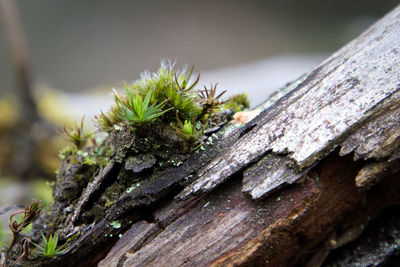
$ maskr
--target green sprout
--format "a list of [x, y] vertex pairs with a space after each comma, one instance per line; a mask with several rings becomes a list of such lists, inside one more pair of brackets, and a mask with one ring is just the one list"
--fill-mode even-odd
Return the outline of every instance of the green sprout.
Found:
[[199, 140], [203, 133], [204, 128], [206, 128], [206, 125], [202, 126], [200, 122], [195, 122], [193, 118], [192, 121], [185, 120], [183, 124], [178, 115], [177, 113], [176, 116], [177, 122], [179, 127], [174, 127], [174, 128], [179, 136], [185, 140], [190, 144], [194, 144]]
[[42, 232], [42, 242], [43, 246], [41, 246], [32, 242], [33, 245], [38, 248], [38, 255], [45, 258], [54, 258], [64, 253], [66, 250], [65, 248], [66, 244], [63, 245], [58, 247], [58, 236], [56, 233], [53, 237], [51, 234], [47, 240], [46, 237], [45, 237]]
[[82, 119], [79, 126], [76, 123], [74, 128], [70, 129], [66, 129], [64, 125], [64, 134], [70, 142], [71, 142], [75, 145], [77, 149], [80, 149], [87, 144], [88, 139], [93, 137], [93, 133], [85, 133], [83, 130], [83, 117]]
[[83, 158], [85, 159], [84, 160], [83, 164], [90, 166], [94, 165], [98, 164], [97, 163], [96, 159], [92, 157], [87, 156]]
[[144, 100], [138, 92], [134, 95], [130, 89], [126, 86], [125, 86], [127, 97], [127, 103], [124, 103], [116, 93], [115, 96], [115, 100], [117, 105], [120, 109], [121, 118], [126, 121], [133, 126], [140, 126], [144, 124], [149, 123], [153, 121], [158, 117], [162, 115], [171, 109], [162, 110], [165, 105], [166, 100], [158, 104], [154, 103], [149, 105], [152, 94], [152, 90], [149, 90], [146, 95]]

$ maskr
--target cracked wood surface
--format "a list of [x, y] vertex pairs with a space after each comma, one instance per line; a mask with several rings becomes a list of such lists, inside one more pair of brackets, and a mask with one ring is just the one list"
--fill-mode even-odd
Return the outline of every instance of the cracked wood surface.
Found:
[[[216, 158], [207, 166], [197, 172], [199, 179], [184, 190], [180, 197], [185, 198], [192, 194], [210, 190], [252, 162], [256, 161], [270, 151], [279, 154], [283, 154], [294, 161], [298, 168], [302, 169], [313, 164], [336, 147], [347, 137], [365, 122], [383, 110], [382, 105], [397, 111], [400, 87], [400, 67], [399, 63], [400, 47], [400, 26], [399, 9], [397, 8], [352, 42], [345, 46], [322, 63], [299, 85], [279, 100], [276, 104], [262, 112], [254, 121], [255, 128], [244, 136], [227, 151]], [[347, 148], [343, 154], [350, 152], [357, 146], [357, 152], [363, 148], [375, 151], [377, 147], [384, 148], [379, 134], [375, 132], [370, 136], [358, 138], [352, 135], [352, 139], [356, 138], [353, 146], [345, 142]], [[391, 143], [400, 142], [398, 128], [397, 116], [393, 116], [393, 120], [387, 123], [395, 124]], [[275, 181], [268, 186], [262, 185], [265, 192], [274, 189]], [[362, 138], [369, 138], [371, 145], [363, 142]], [[377, 125], [372, 125], [371, 129], [375, 131]], [[255, 193], [257, 197], [262, 193]], [[376, 142], [371, 144], [375, 138]]]
[[89, 200], [99, 189], [104, 180], [110, 175], [111, 171], [115, 168], [116, 163], [113, 159], [104, 169], [101, 169], [99, 173], [92, 182], [90, 182], [86, 188], [86, 189], [79, 201], [72, 217], [71, 218], [71, 227], [73, 227], [73, 225], [79, 217], [81, 214], [84, 207], [88, 202]]
[[[280, 266], [297, 263], [320, 266], [330, 251], [355, 239], [361, 234], [360, 225], [364, 225], [384, 207], [395, 203], [400, 187], [397, 177], [399, 168], [398, 148], [400, 144], [399, 104], [400, 84], [400, 42], [400, 8], [397, 8], [355, 40], [331, 56], [306, 77], [283, 89], [284, 96], [265, 103], [259, 116], [247, 125], [235, 142], [219, 154], [205, 166], [194, 172], [195, 178], [174, 200], [159, 207], [154, 214], [154, 221], [162, 229], [138, 249], [135, 240], [123, 257], [119, 257], [119, 266], [189, 266], [198, 265], [229, 266], [245, 264]], [[129, 248], [129, 237], [122, 236], [123, 249]]]

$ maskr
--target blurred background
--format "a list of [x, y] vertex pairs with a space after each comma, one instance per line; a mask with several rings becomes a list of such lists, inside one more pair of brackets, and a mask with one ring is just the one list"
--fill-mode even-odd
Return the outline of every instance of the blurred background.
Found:
[[[0, 210], [8, 205], [23, 204], [33, 196], [51, 201], [50, 187], [46, 186], [43, 179], [55, 178], [54, 172], [58, 165], [57, 151], [65, 145], [54, 132], [63, 126], [86, 116], [85, 124], [90, 125], [95, 114], [108, 109], [112, 101], [111, 88], [139, 79], [141, 71], [158, 69], [161, 57], [176, 60], [177, 67], [195, 65], [195, 71], [201, 73], [200, 85], [219, 82], [219, 88], [228, 90], [228, 94], [247, 92], [253, 106], [266, 99], [273, 91], [309, 71], [332, 53], [357, 36], [369, 26], [399, 3], [395, 0], [376, 1], [370, 0], [356, 1], [334, 0], [283, 0], [213, 1], [209, 0], [195, 1], [172, 0], [166, 1], [124, 0], [116, 1], [104, 0], [70, 1], [54, 0], [14, 0], [26, 41], [30, 76], [29, 85], [41, 122], [18, 104], [18, 73], [15, 69], [4, 20], [0, 21]], [[0, 215], [3, 219], [7, 225], [6, 215]]]
[[[275, 60], [273, 64], [278, 64], [282, 76], [296, 68], [306, 67], [300, 73], [307, 71], [313, 65], [354, 38], [385, 13], [394, 8], [398, 1], [394, 0], [376, 1], [370, 0], [356, 1], [334, 0], [321, 1], [315, 0], [282, 0], [214, 1], [210, 0], [194, 1], [172, 0], [165, 1], [125, 0], [116, 1], [104, 0], [71, 1], [59, 0], [16, 0], [28, 43], [35, 85], [71, 92], [81, 92], [89, 88], [119, 84], [123, 81], [136, 80], [144, 69], [154, 70], [158, 67], [160, 59], [168, 57], [177, 60], [178, 66], [195, 64], [197, 71], [202, 73], [271, 59]], [[14, 75], [12, 70], [4, 33], [4, 28], [0, 26], [0, 92], [3, 94], [12, 90]], [[275, 58], [282, 57], [283, 64]]]

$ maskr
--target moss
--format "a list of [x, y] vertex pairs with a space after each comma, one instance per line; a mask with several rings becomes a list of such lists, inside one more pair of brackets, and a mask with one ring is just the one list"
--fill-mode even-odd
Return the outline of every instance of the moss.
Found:
[[[198, 91], [194, 91], [199, 78], [191, 78], [193, 70], [176, 72], [171, 65], [163, 64], [156, 73], [145, 73], [139, 81], [125, 86], [125, 95], [115, 94], [115, 102], [109, 111], [100, 113], [96, 119], [100, 129], [106, 132], [105, 138], [101, 140], [96, 139], [93, 134], [84, 132], [82, 123], [71, 130], [65, 130], [65, 134], [74, 146], [62, 150], [59, 155], [62, 160], [53, 192], [54, 204], [50, 212], [42, 217], [41, 226], [36, 226], [34, 233], [47, 232], [53, 233], [57, 231], [64, 232], [77, 208], [81, 209], [74, 224], [77, 229], [76, 237], [94, 222], [99, 222], [105, 218], [111, 223], [120, 217], [121, 213], [137, 205], [149, 205], [158, 195], [149, 195], [147, 191], [139, 197], [133, 198], [135, 193], [150, 185], [158, 186], [158, 183], [170, 183], [160, 179], [159, 173], [183, 165], [195, 149], [204, 150], [214, 145], [214, 141], [219, 138], [213, 133], [229, 121], [230, 113], [220, 107], [226, 102], [221, 99], [224, 92], [217, 94], [217, 85]], [[95, 184], [94, 178], [107, 166], [117, 166], [101, 180], [100, 184]], [[83, 193], [90, 182], [94, 191], [85, 196], [83, 208], [77, 205], [82, 198]], [[124, 198], [128, 199], [124, 204], [114, 205]], [[65, 242], [67, 237], [60, 234], [60, 239]], [[112, 160], [116, 165], [107, 165]]]
[[76, 149], [80, 149], [86, 145], [89, 139], [93, 139], [93, 133], [91, 132], [85, 132], [83, 129], [83, 117], [79, 125], [75, 124], [75, 128], [68, 129], [64, 126], [64, 131], [63, 133], [68, 140], [75, 145]]
[[231, 109], [235, 112], [244, 111], [242, 110], [246, 109], [250, 107], [250, 102], [249, 102], [247, 94], [243, 94], [238, 94], [231, 96], [230, 101], [223, 106], [226, 109]]
[[[130, 85], [125, 85], [125, 89], [126, 95], [122, 96], [115, 92], [115, 105], [106, 113], [102, 112], [97, 118], [99, 128], [111, 134], [116, 130], [120, 130], [124, 131], [129, 130], [134, 133], [134, 137], [148, 137], [157, 136], [157, 130], [165, 131], [168, 128], [174, 131], [186, 144], [183, 148], [184, 152], [191, 152], [187, 147], [195, 147], [201, 138], [208, 125], [208, 122], [219, 107], [226, 102], [220, 99], [225, 92], [217, 94], [216, 84], [209, 89], [205, 87], [196, 94], [193, 90], [199, 79], [199, 76], [190, 84], [193, 68], [188, 72], [174, 70], [172, 65], [164, 63], [156, 73], [145, 73], [140, 80]], [[117, 151], [116, 154], [121, 157], [123, 151]], [[152, 144], [160, 145], [162, 142], [153, 142]], [[153, 127], [160, 125], [164, 127]]]

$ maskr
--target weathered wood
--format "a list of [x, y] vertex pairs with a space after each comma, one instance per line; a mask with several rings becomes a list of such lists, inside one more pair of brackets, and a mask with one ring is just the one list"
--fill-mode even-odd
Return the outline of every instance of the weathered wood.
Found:
[[[260, 107], [263, 111], [257, 118], [248, 124], [247, 128], [235, 143], [215, 157], [211, 162], [195, 172], [195, 181], [187, 186], [174, 201], [155, 212], [155, 222], [166, 228], [140, 249], [126, 254], [125, 266], [161, 265], [178, 266], [208, 265], [227, 266], [248, 264], [257, 265], [285, 266], [301, 262], [310, 266], [320, 265], [331, 250], [357, 238], [372, 217], [386, 206], [395, 203], [400, 186], [397, 176], [399, 138], [400, 126], [399, 121], [400, 67], [399, 63], [400, 42], [400, 8], [397, 8], [355, 40], [337, 52], [295, 85], [284, 89], [285, 95]], [[362, 187], [365, 191], [359, 191], [356, 187]], [[250, 200], [242, 193], [250, 194]]]
[[386, 266], [399, 266], [399, 253], [400, 249], [398, 244], [400, 243], [400, 208], [399, 205], [392, 207], [381, 214], [376, 222], [371, 223], [359, 239], [333, 252], [326, 260], [325, 266], [377, 266], [381, 265]]
[[73, 215], [70, 222], [71, 226], [74, 224], [81, 214], [83, 209], [88, 202], [91, 197], [99, 190], [102, 183], [110, 174], [115, 167], [116, 163], [113, 159], [105, 168], [101, 170], [99, 174], [97, 175], [93, 181], [88, 184], [85, 191], [81, 197], [76, 207]]
[[[340, 145], [342, 140], [368, 120], [380, 113], [392, 123], [396, 123], [396, 115], [387, 117], [385, 113], [390, 110], [395, 110], [398, 102], [400, 85], [399, 78], [400, 29], [399, 25], [398, 12], [394, 11], [355, 40], [331, 56], [315, 69], [300, 85], [280, 99], [278, 103], [267, 109], [253, 122], [255, 128], [239, 141], [232, 146], [227, 152], [214, 159], [212, 163], [198, 172], [198, 180], [185, 189], [181, 196], [187, 197], [194, 193], [210, 190], [227, 179], [231, 175], [271, 151], [275, 153], [287, 155], [287, 159], [292, 159], [300, 169], [311, 165]], [[361, 144], [361, 139], [355, 140], [355, 146], [361, 146], [374, 152], [378, 146], [389, 154], [386, 148], [392, 145], [381, 146], [387, 142], [399, 142], [396, 134], [383, 140], [377, 132], [371, 137], [367, 137], [376, 144]], [[265, 187], [265, 192], [272, 190], [275, 186]], [[346, 149], [347, 154], [357, 147]], [[348, 141], [343, 144], [349, 148]], [[373, 126], [372, 131], [377, 131]], [[378, 154], [375, 158], [380, 159]]]
[[119, 262], [124, 260], [124, 257], [128, 257], [127, 253], [132, 253], [129, 251], [134, 251], [140, 248], [143, 244], [147, 242], [158, 233], [161, 231], [156, 224], [151, 224], [144, 221], [139, 221], [132, 226], [128, 231], [124, 233], [123, 237], [117, 242], [113, 248], [108, 254], [106, 258], [99, 262], [98, 267], [117, 267]]
[[[334, 54], [310, 73], [284, 88], [256, 109], [261, 113], [246, 125], [232, 122], [221, 129], [205, 148], [204, 152], [194, 153], [182, 163], [172, 167], [153, 166], [151, 171], [140, 170], [139, 174], [125, 168], [114, 174], [117, 186], [127, 186], [103, 213], [94, 213], [99, 206], [101, 195], [107, 193], [106, 183], [99, 185], [93, 181], [78, 199], [60, 202], [59, 208], [68, 205], [78, 211], [66, 213], [57, 229], [73, 218], [75, 229], [67, 229], [67, 236], [77, 233], [78, 237], [68, 248], [65, 254], [48, 263], [53, 266], [80, 266], [97, 264], [104, 257], [101, 266], [224, 266], [251, 265], [290, 266], [296, 264], [320, 266], [331, 251], [357, 238], [368, 223], [382, 210], [399, 201], [400, 183], [398, 176], [400, 167], [400, 124], [398, 119], [400, 110], [400, 6], [352, 42]], [[128, 138], [119, 141], [124, 148], [132, 141]]]
[[266, 226], [281, 216], [288, 216], [293, 209], [303, 210], [306, 205], [302, 201], [316, 197], [317, 190], [312, 181], [299, 185], [286, 191], [297, 196], [292, 199], [279, 195], [281, 199], [277, 201], [278, 195], [273, 198], [257, 204], [247, 198], [241, 191], [240, 179], [211, 194], [195, 200], [186, 200], [186, 209], [181, 207], [182, 214], [177, 218], [169, 218], [164, 214], [176, 212], [177, 206], [168, 206], [158, 212], [155, 217], [156, 221], [163, 225], [168, 225], [163, 232], [156, 236], [151, 242], [135, 253], [130, 253], [125, 262], [124, 266], [145, 266], [149, 265], [158, 266], [176, 266], [180, 265], [189, 266], [199, 266], [207, 264], [216, 259], [218, 255], [223, 255], [248, 242], [257, 238]]

